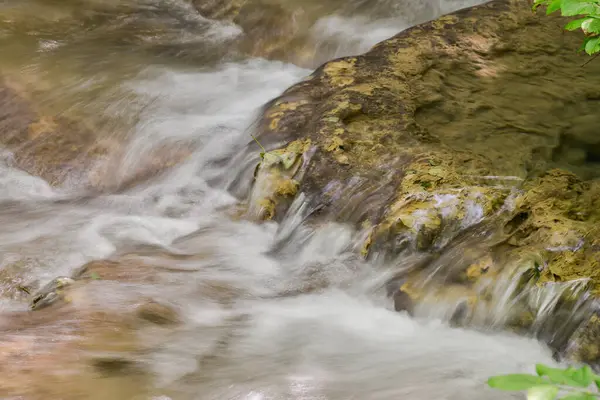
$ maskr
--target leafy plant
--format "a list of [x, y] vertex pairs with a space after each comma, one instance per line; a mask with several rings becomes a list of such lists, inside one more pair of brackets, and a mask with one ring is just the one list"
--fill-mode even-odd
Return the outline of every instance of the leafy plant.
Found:
[[264, 159], [264, 157], [267, 152], [266, 150], [254, 135], [250, 135], [262, 150], [262, 152], [260, 154], [260, 158], [263, 159]]
[[[536, 364], [536, 371], [537, 375], [527, 374], [512, 374], [495, 376], [488, 378], [488, 385], [493, 388], [501, 390], [512, 391], [527, 391], [527, 400], [555, 400], [557, 396], [561, 395], [560, 399], [567, 400], [594, 400], [600, 397], [600, 376], [595, 374], [588, 365], [579, 368], [569, 367], [564, 369], [554, 368], [541, 364]], [[592, 389], [589, 387], [593, 384]]]
[[566, 17], [573, 16], [579, 16], [581, 17], [566, 24], [565, 29], [571, 31], [581, 29], [585, 36], [585, 38], [580, 50], [584, 50], [587, 54], [592, 55], [596, 53], [600, 53], [600, 0], [534, 0], [533, 8], [534, 12], [539, 6], [545, 6], [547, 16], [559, 10], [561, 15]]
[[283, 158], [278, 155], [271, 152], [267, 152], [266, 150], [254, 135], [250, 135], [262, 150], [262, 152], [260, 152], [260, 157], [263, 161], [272, 163], [280, 161], [284, 161], [281, 159]]

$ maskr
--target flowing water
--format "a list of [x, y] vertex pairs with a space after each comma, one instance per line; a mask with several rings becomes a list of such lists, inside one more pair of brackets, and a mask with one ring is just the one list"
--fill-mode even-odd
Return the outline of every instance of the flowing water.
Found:
[[[553, 363], [550, 350], [535, 340], [504, 333], [453, 328], [437, 313], [421, 313], [422, 319], [395, 312], [384, 286], [400, 266], [364, 262], [352, 251], [356, 233], [342, 224], [303, 225], [292, 211], [283, 222], [258, 224], [232, 217], [231, 209], [239, 201], [222, 187], [240, 173], [241, 166], [226, 163], [250, 141], [247, 130], [260, 106], [312, 71], [283, 61], [247, 56], [231, 43], [244, 32], [230, 22], [205, 19], [189, 4], [177, 0], [95, 1], [4, 1], [0, 5], [0, 73], [47, 113], [58, 113], [85, 120], [100, 140], [117, 140], [120, 157], [111, 159], [113, 175], [120, 179], [139, 166], [141, 156], [164, 145], [188, 145], [189, 157], [163, 175], [115, 190], [91, 194], [74, 178], [57, 187], [16, 167], [11, 152], [4, 152], [0, 165], [0, 246], [2, 279], [38, 287], [59, 275], [68, 275], [87, 262], [109, 257], [141, 261], [162, 268], [152, 283], [93, 280], [85, 290], [87, 302], [76, 303], [73, 319], [86, 319], [85, 310], [100, 309], [110, 313], [125, 313], [141, 297], [168, 303], [178, 311], [182, 323], [168, 332], [145, 330], [135, 339], [147, 345], [144, 351], [126, 354], [151, 379], [102, 377], [87, 380], [71, 370], [74, 364], [55, 355], [73, 352], [78, 360], [89, 356], [83, 348], [69, 348], [69, 333], [42, 323], [20, 331], [5, 322], [27, 309], [27, 301], [17, 295], [3, 295], [0, 305], [3, 317], [0, 359], [6, 370], [35, 371], [0, 379], [0, 397], [21, 395], [25, 398], [162, 399], [499, 399], [514, 395], [487, 389], [484, 383], [489, 375], [530, 369], [536, 362]], [[363, 52], [375, 43], [416, 23], [470, 4], [449, 0], [411, 0], [403, 2], [379, 1], [350, 2], [321, 16], [307, 33], [320, 43], [316, 60]], [[49, 382], [37, 393], [27, 390], [40, 385], [37, 379]], [[56, 342], [64, 343], [64, 351], [53, 350]], [[14, 346], [33, 337], [20, 351]]]

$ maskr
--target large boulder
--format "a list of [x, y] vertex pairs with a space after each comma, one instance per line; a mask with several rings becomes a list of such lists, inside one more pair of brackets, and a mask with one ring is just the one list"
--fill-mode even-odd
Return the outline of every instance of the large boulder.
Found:
[[[255, 125], [255, 137], [269, 152], [259, 159], [260, 147], [250, 140], [246, 156], [254, 163], [244, 173], [247, 178], [254, 172], [254, 187], [231, 186], [232, 191], [247, 196], [249, 218], [283, 220], [297, 194], [303, 194], [308, 207], [296, 207], [291, 211], [304, 210], [309, 221], [325, 218], [355, 225], [364, 239], [359, 249], [365, 257], [394, 260], [412, 253], [431, 253], [434, 257], [404, 269], [390, 289], [399, 300], [396, 309], [419, 313], [412, 303], [450, 301], [448, 318], [459, 323], [475, 323], [485, 326], [511, 326], [543, 337], [562, 353], [577, 326], [589, 316], [587, 297], [583, 308], [581, 292], [597, 294], [600, 289], [598, 211], [599, 169], [596, 131], [600, 118], [596, 110], [600, 92], [600, 64], [576, 53], [583, 36], [559, 29], [567, 22], [562, 18], [532, 12], [528, 1], [496, 0], [413, 27], [377, 45], [365, 54], [330, 61], [265, 106]], [[560, 316], [575, 310], [563, 329], [556, 326]]]
[[[289, 171], [285, 163], [261, 162], [254, 174], [261, 195], [252, 194], [251, 208], [260, 203], [277, 212], [253, 213], [277, 219], [283, 218], [286, 207], [276, 207], [282, 197], [281, 184], [264, 185], [265, 178], [279, 179], [283, 175], [297, 182], [297, 190], [283, 192], [288, 195], [303, 192], [319, 205], [319, 212], [371, 229], [368, 248], [382, 238], [382, 243], [405, 237], [412, 243], [399, 246], [423, 250], [444, 245], [446, 241], [439, 239], [441, 231], [458, 231], [500, 211], [507, 197], [527, 181], [552, 167], [567, 168], [585, 178], [594, 178], [598, 172], [593, 146], [575, 144], [571, 137], [594, 139], [588, 124], [600, 121], [600, 117], [591, 108], [598, 98], [596, 87], [600, 80], [600, 64], [581, 65], [586, 59], [576, 54], [581, 35], [561, 32], [562, 19], [533, 13], [526, 2], [500, 0], [454, 13], [409, 29], [379, 44], [366, 54], [331, 61], [266, 105], [256, 125], [257, 139], [275, 154], [285, 155], [302, 150], [300, 167]], [[258, 162], [259, 147], [252, 142], [248, 148]], [[349, 202], [354, 205], [351, 213], [341, 211]], [[572, 156], [575, 152], [586, 153], [576, 161]], [[578, 124], [584, 115], [586, 124]]]

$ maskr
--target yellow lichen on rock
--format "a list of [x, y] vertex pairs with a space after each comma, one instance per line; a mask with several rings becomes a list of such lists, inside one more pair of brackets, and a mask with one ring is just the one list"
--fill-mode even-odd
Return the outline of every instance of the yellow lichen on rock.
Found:
[[278, 128], [281, 118], [286, 115], [287, 111], [295, 111], [299, 107], [308, 103], [306, 100], [298, 100], [300, 101], [284, 102], [276, 102], [272, 108], [266, 116], [266, 117], [270, 119], [269, 128], [274, 131]]
[[465, 273], [467, 280], [472, 281], [476, 281], [489, 271], [493, 266], [493, 262], [492, 257], [488, 254], [474, 263], [468, 266]]
[[453, 284], [453, 285], [438, 286], [436, 290], [432, 291], [430, 286], [426, 289], [417, 282], [411, 282], [410, 279], [401, 286], [400, 290], [408, 294], [415, 303], [418, 303], [424, 306], [431, 305], [435, 305], [436, 303], [459, 304], [466, 304], [469, 308], [473, 308], [478, 302], [480, 300], [477, 293], [467, 286]]
[[344, 144], [344, 142], [339, 136], [335, 136], [330, 138], [325, 142], [325, 148], [324, 146], [325, 151], [331, 152], [336, 151], [340, 151]]
[[[509, 192], [510, 188], [496, 188], [473, 186], [467, 186], [457, 189], [433, 189], [429, 186], [421, 186], [409, 191], [405, 191], [390, 205], [381, 222], [375, 229], [374, 239], [388, 240], [390, 233], [393, 237], [405, 235], [413, 239], [417, 250], [427, 250], [435, 243], [442, 244], [449, 240], [463, 229], [478, 222], [490, 217], [499, 210]], [[441, 236], [442, 228], [446, 229], [445, 236]]]
[[297, 140], [290, 143], [284, 148], [270, 151], [263, 155], [263, 159], [257, 167], [251, 196], [249, 200], [249, 213], [252, 219], [273, 219], [277, 213], [277, 208], [280, 203], [285, 202], [289, 203], [296, 196], [300, 184], [298, 180], [294, 179], [302, 166], [304, 154], [310, 149], [311, 143], [310, 139], [305, 140]]
[[330, 62], [325, 65], [323, 71], [330, 81], [331, 85], [335, 87], [344, 87], [350, 85], [354, 82], [356, 58], [348, 58], [344, 59]]
[[600, 233], [598, 226], [600, 219], [599, 199], [600, 189], [600, 182], [584, 182], [572, 173], [559, 170], [552, 170], [533, 181], [526, 184], [527, 191], [516, 201], [516, 217], [507, 223], [505, 229], [510, 233], [511, 237], [508, 243], [518, 248], [512, 251], [522, 254], [535, 253], [544, 255], [541, 264], [548, 265], [541, 274], [540, 282], [562, 282], [582, 278], [591, 278], [594, 292], [600, 292], [600, 254], [594, 246], [594, 240]]
[[299, 185], [299, 182], [293, 179], [288, 179], [280, 182], [280, 183], [276, 190], [276, 195], [284, 197], [294, 197], [297, 193]]

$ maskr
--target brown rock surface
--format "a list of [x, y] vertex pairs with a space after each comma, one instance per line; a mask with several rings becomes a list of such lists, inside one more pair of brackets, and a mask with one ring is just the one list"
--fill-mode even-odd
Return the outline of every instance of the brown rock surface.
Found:
[[[599, 118], [590, 108], [596, 102], [592, 89], [600, 78], [600, 66], [588, 64], [582, 69], [583, 58], [575, 53], [581, 36], [556, 29], [563, 19], [532, 13], [526, 1], [496, 0], [480, 6], [469, 8], [411, 28], [379, 44], [365, 54], [331, 61], [266, 105], [258, 124], [257, 133], [263, 145], [279, 141], [310, 140], [313, 154], [303, 154], [307, 171], [294, 179], [299, 182], [298, 193], [304, 192], [321, 204], [320, 212], [374, 229], [366, 247], [407, 237], [420, 249], [442, 246], [445, 242], [437, 240], [444, 231], [456, 232], [484, 217], [490, 217], [498, 212], [509, 194], [526, 180], [554, 166], [571, 169], [586, 178], [598, 175], [600, 164], [573, 165], [571, 159], [560, 156], [570, 131], [587, 132], [587, 125], [578, 125], [574, 115], [586, 115], [586, 124]], [[589, 160], [594, 160], [593, 147], [580, 147]], [[341, 211], [347, 204], [356, 204], [351, 215]], [[273, 218], [281, 218], [284, 211], [276, 204], [269, 207], [279, 211]], [[259, 169], [256, 181], [264, 181]], [[276, 198], [264, 193], [261, 198]], [[255, 151], [253, 143], [248, 151]]]
[[110, 191], [126, 189], [160, 174], [183, 161], [192, 153], [194, 146], [189, 143], [176, 143], [164, 142], [136, 157], [135, 164], [124, 164], [127, 157], [127, 139], [123, 137], [113, 137], [102, 135], [83, 123], [61, 115], [44, 115], [38, 111], [26, 93], [19, 90], [17, 86], [0, 79], [0, 145], [12, 153], [11, 162], [17, 167], [33, 175], [41, 177], [53, 186], [70, 185], [82, 186], [97, 191]]

